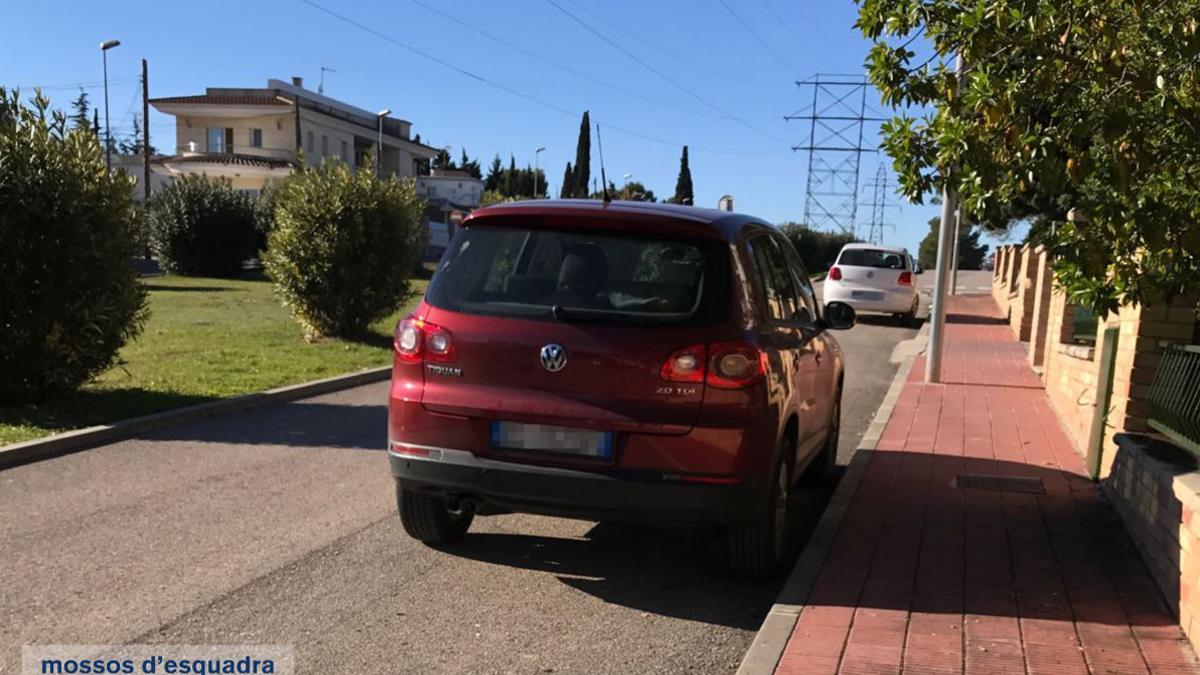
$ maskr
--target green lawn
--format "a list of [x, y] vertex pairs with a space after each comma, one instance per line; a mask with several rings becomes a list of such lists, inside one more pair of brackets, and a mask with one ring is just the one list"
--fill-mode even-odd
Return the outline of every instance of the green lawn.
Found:
[[389, 364], [391, 333], [398, 318], [415, 306], [428, 281], [413, 280], [414, 296], [402, 310], [372, 326], [371, 334], [361, 341], [325, 340], [307, 342], [299, 326], [277, 300], [269, 282], [175, 277], [144, 278], [149, 294], [150, 317], [139, 339], [121, 350], [121, 362], [74, 395], [35, 406], [0, 406], [0, 445], [27, 440], [70, 429], [96, 425], [173, 408]]

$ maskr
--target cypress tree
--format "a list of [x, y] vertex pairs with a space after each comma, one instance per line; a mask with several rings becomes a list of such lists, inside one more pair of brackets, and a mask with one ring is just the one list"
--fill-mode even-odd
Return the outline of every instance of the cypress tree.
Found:
[[88, 112], [89, 110], [89, 98], [87, 92], [81, 88], [79, 94], [71, 104], [72, 112], [69, 117], [73, 129], [89, 129], [91, 125]]
[[574, 193], [574, 189], [573, 185], [574, 177], [573, 170], [571, 162], [567, 162], [564, 173], [560, 193], [560, 198], [571, 198]]
[[582, 116], [577, 148], [576, 158], [572, 180], [572, 189], [571, 196], [581, 198], [587, 198], [589, 193], [588, 188], [590, 177], [590, 123], [589, 112], [585, 111]]
[[518, 179], [515, 163], [515, 157], [510, 154], [510, 165], [505, 175], [504, 188], [504, 195], [511, 197], [517, 196], [519, 188]]
[[682, 149], [680, 168], [675, 189], [675, 193], [672, 202], [677, 204], [694, 205], [694, 200], [692, 179], [689, 166], [688, 155], [688, 149], [686, 145]]

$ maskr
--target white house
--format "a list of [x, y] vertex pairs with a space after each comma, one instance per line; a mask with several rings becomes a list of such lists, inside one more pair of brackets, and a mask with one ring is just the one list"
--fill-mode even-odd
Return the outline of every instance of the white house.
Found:
[[230, 179], [236, 188], [257, 192], [272, 180], [286, 177], [301, 160], [313, 166], [326, 157], [339, 157], [354, 167], [373, 158], [382, 137], [381, 167], [384, 174], [416, 176], [418, 162], [436, 157], [438, 150], [410, 139], [411, 123], [406, 120], [382, 116], [303, 88], [302, 78], [295, 77], [290, 84], [271, 78], [265, 88], [207, 88], [204, 94], [150, 99], [151, 106], [176, 118], [175, 152], [154, 161], [155, 171], [171, 176], [199, 173]]

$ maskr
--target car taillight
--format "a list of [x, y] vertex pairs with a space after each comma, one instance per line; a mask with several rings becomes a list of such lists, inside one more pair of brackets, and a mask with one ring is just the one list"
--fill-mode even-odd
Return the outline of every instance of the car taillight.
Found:
[[710, 355], [706, 383], [716, 388], [737, 389], [750, 386], [762, 379], [766, 371], [766, 354], [752, 344], [744, 342], [729, 342], [711, 344], [709, 351]]
[[705, 363], [707, 352], [705, 345], [701, 344], [681, 348], [674, 351], [669, 355], [661, 367], [660, 374], [663, 380], [673, 382], [687, 382], [698, 383], [704, 381], [705, 369]]
[[454, 360], [455, 350], [452, 334], [444, 328], [422, 320], [410, 317], [398, 322], [394, 342], [394, 349], [399, 360], [406, 363], [421, 363], [422, 361], [449, 362]]
[[913, 274], [909, 271], [905, 271], [900, 274], [898, 281], [898, 284], [902, 286], [913, 286]]
[[831, 267], [828, 273], [828, 279], [835, 281], [840, 281], [842, 278], [842, 272], [838, 267], [834, 266], [835, 267]]

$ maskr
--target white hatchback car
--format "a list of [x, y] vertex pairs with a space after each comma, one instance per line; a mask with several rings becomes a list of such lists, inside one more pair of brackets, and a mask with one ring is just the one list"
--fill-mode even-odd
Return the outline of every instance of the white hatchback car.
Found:
[[829, 270], [823, 286], [823, 298], [825, 303], [837, 301], [851, 305], [857, 312], [873, 312], [893, 314], [909, 326], [916, 326], [919, 297], [915, 282], [915, 275], [920, 273], [906, 249], [862, 243], [852, 243], [844, 246], [835, 262]]

